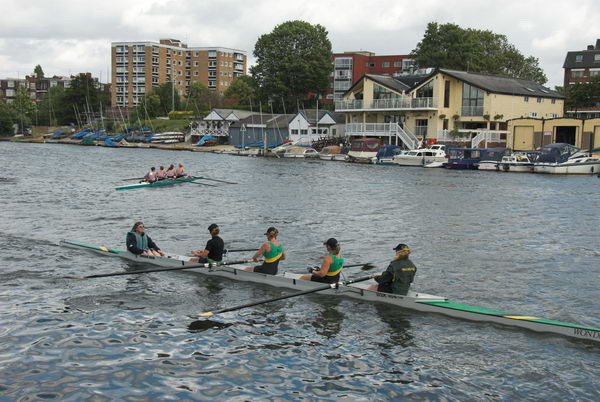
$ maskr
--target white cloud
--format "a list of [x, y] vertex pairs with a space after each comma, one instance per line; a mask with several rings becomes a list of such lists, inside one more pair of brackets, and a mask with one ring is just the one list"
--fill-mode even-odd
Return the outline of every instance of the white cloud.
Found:
[[550, 80], [549, 85], [562, 85], [562, 64], [567, 51], [585, 48], [600, 38], [600, 4], [593, 0], [579, 0], [577, 7], [570, 7], [566, 19], [564, 2], [556, 0], [516, 0], [496, 1], [454, 0], [372, 0], [347, 0], [343, 2], [328, 0], [285, 1], [279, 0], [258, 0], [251, 2], [239, 0], [108, 0], [92, 2], [71, 0], [41, 1], [0, 0], [4, 17], [0, 30], [0, 77], [23, 75], [31, 72], [36, 64], [41, 64], [47, 74], [65, 75], [88, 71], [105, 77], [110, 60], [110, 41], [156, 41], [165, 37], [182, 39], [192, 46], [221, 46], [242, 49], [251, 54], [257, 38], [284, 21], [298, 19], [321, 24], [327, 28], [334, 51], [370, 50], [380, 54], [405, 54], [413, 50], [423, 34], [428, 22], [455, 23], [462, 26], [488, 30], [505, 35], [524, 55], [537, 57]]

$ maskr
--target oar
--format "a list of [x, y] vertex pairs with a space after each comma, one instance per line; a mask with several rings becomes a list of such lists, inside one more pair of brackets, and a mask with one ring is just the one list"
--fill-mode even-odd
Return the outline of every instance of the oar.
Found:
[[143, 178], [145, 177], [141, 177], [137, 178], [132, 178], [122, 179], [121, 181], [139, 180], [145, 179]]
[[219, 266], [234, 265], [240, 264], [253, 263], [253, 260], [240, 260], [224, 263], [220, 262], [214, 263], [205, 263], [200, 265], [190, 266], [176, 267], [160, 268], [156, 268], [145, 270], [135, 271], [121, 272], [102, 274], [98, 274], [86, 276], [67, 276], [63, 278], [68, 279], [85, 279], [129, 275], [148, 273], [181, 270], [199, 268], [207, 268]]
[[[222, 309], [211, 312], [207, 312], [199, 314], [198, 316], [203, 317], [209, 317], [226, 312], [234, 311], [258, 305], [272, 302], [295, 297], [339, 287], [340, 283], [334, 283], [313, 289], [273, 298], [259, 301]], [[371, 276], [367, 276], [341, 282], [342, 285], [346, 285], [359, 282], [368, 280], [372, 278]]]
[[239, 183], [233, 182], [222, 180], [217, 179], [209, 178], [202, 176], [199, 178], [206, 180], [214, 181], [219, 182], [221, 182], [229, 184], [237, 184]]
[[239, 249], [229, 250], [230, 249], [223, 250], [227, 253], [234, 252], [243, 252], [256, 251], [259, 249], [255, 248], [251, 248], [253, 249]]
[[198, 185], [211, 186], [216, 187], [216, 185], [204, 183], [199, 182], [187, 181], [182, 181], [182, 183], [194, 184]]

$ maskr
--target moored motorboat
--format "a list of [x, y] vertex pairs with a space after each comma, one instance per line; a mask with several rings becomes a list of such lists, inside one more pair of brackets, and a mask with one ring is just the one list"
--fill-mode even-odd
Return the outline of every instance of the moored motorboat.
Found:
[[403, 152], [395, 156], [392, 161], [395, 164], [403, 166], [426, 166], [435, 163], [445, 163], [447, 160], [445, 145], [435, 144], [428, 147]]
[[538, 173], [561, 174], [594, 174], [600, 172], [600, 158], [594, 157], [588, 151], [583, 151], [572, 145], [564, 143], [557, 143], [541, 147], [539, 156], [534, 164], [534, 172]]
[[378, 151], [383, 144], [382, 140], [378, 138], [359, 138], [351, 141], [351, 145], [350, 150], [348, 153], [348, 157], [347, 162], [360, 163], [371, 163], [372, 158], [376, 157]]
[[448, 148], [447, 151], [448, 155], [448, 159], [445, 164], [445, 168], [450, 169], [477, 169], [478, 164], [481, 159], [483, 149], [479, 148]]
[[396, 145], [382, 145], [374, 158], [372, 158], [372, 163], [377, 164], [393, 164], [394, 157], [402, 153], [403, 153], [402, 148]]
[[284, 154], [283, 153], [284, 158], [315, 158], [319, 156], [319, 154], [314, 148], [308, 147], [304, 147], [294, 146], [296, 147], [291, 147], [286, 150]]
[[514, 151], [509, 154], [504, 156], [498, 165], [500, 171], [511, 172], [533, 172], [534, 167], [534, 163], [540, 153], [536, 151]]
[[323, 160], [334, 161], [343, 161], [347, 159], [347, 155], [342, 153], [342, 147], [335, 145], [331, 146], [327, 146], [322, 149], [319, 153], [319, 159]]
[[[466, 320], [488, 322], [540, 332], [557, 334], [570, 337], [600, 342], [600, 328], [567, 323], [531, 316], [515, 314], [452, 302], [443, 297], [411, 291], [405, 296], [368, 290], [369, 286], [375, 282], [371, 279], [370, 281], [346, 285], [342, 283], [337, 287], [333, 287], [321, 292], [325, 294], [346, 296], [355, 299], [383, 303], [402, 308], [425, 312], [431, 312]], [[222, 263], [222, 265], [190, 263], [188, 257], [170, 254], [164, 257], [138, 256], [123, 250], [92, 246], [63, 240], [60, 245], [77, 249], [91, 251], [102, 255], [116, 257], [132, 261], [169, 268], [192, 269], [201, 274], [209, 276], [223, 277], [234, 280], [256, 283], [302, 291], [313, 289], [321, 286], [322, 284], [300, 279], [300, 274], [286, 272], [276, 275], [269, 275], [261, 273], [251, 272]]]
[[176, 179], [169, 179], [157, 181], [150, 183], [146, 182], [130, 185], [117, 187], [114, 189], [118, 191], [122, 190], [126, 190], [144, 188], [152, 188], [173, 185], [180, 184], [193, 181], [202, 179], [202, 177], [191, 176], [189, 177], [184, 177]]
[[482, 155], [477, 167], [479, 170], [496, 171], [500, 171], [500, 162], [502, 161], [503, 157], [510, 153], [510, 150], [507, 148], [489, 148], [482, 151]]

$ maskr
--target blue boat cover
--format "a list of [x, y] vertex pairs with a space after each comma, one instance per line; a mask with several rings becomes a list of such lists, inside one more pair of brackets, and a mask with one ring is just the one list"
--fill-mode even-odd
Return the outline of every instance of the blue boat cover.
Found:
[[117, 147], [118, 145], [109, 138], [105, 138], [104, 141], [105, 145], [111, 147]]
[[376, 155], [377, 160], [378, 159], [385, 158], [390, 158], [400, 153], [401, 147], [396, 145], [383, 145], [379, 150]]
[[211, 140], [215, 141], [219, 140], [216, 137], [208, 135], [204, 135], [194, 146], [203, 146], [205, 145], [207, 141]]
[[61, 136], [65, 134], [63, 131], [57, 131], [53, 133], [52, 133], [51, 137], [57, 137]]

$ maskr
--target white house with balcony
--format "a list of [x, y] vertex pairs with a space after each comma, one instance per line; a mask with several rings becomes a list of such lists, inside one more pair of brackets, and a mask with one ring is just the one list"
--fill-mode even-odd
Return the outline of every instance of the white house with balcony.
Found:
[[524, 117], [552, 118], [561, 116], [564, 99], [561, 95], [532, 81], [509, 77], [444, 69], [438, 69], [426, 76], [392, 77], [366, 74], [345, 93], [343, 100], [336, 102], [336, 111], [346, 115], [346, 137], [381, 137], [388, 144], [401, 144], [412, 150], [427, 140], [441, 142], [466, 142], [475, 147], [490, 143], [500, 145], [506, 141], [508, 119]]
[[288, 126], [289, 134], [289, 140], [302, 144], [311, 145], [315, 142], [324, 138], [337, 137], [343, 137], [345, 129], [344, 119], [344, 115], [325, 110], [307, 109], [296, 114], [290, 122]]

